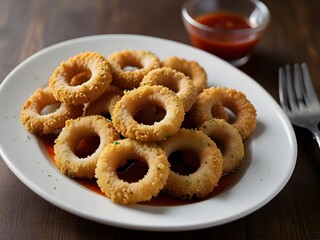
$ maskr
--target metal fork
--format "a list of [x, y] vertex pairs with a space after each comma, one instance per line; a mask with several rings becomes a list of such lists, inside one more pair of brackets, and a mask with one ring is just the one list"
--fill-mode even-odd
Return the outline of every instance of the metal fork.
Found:
[[293, 75], [293, 79], [291, 75], [291, 70], [289, 65], [279, 68], [279, 93], [280, 101], [282, 108], [289, 118], [292, 124], [303, 128], [307, 128], [313, 135], [314, 138], [317, 142], [320, 149], [320, 133], [319, 129], [320, 115], [320, 106], [318, 98], [313, 87], [312, 82], [308, 68], [306, 63], [300, 64], [294, 64]]

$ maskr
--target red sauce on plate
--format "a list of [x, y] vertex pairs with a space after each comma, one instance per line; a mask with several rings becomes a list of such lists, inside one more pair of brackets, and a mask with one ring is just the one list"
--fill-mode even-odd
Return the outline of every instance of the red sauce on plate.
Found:
[[[231, 187], [239, 181], [243, 175], [247, 167], [248, 163], [244, 162], [241, 168], [237, 172], [222, 176], [219, 182], [217, 187], [215, 187], [212, 193], [204, 199], [200, 199], [182, 200], [174, 198], [164, 193], [160, 193], [157, 197], [152, 198], [150, 202], [143, 202], [139, 204], [158, 206], [173, 206], [190, 204], [208, 199], [218, 195], [222, 193]], [[120, 167], [117, 171], [119, 178], [124, 180], [128, 182], [134, 182], [142, 178], [145, 174], [147, 170], [147, 166], [138, 161], [132, 160], [128, 160], [126, 166]], [[90, 137], [82, 140], [78, 145], [75, 151], [78, 156], [86, 156], [94, 152], [94, 150], [98, 147], [99, 141], [99, 137]], [[54, 151], [53, 147], [56, 136], [50, 135], [45, 136], [41, 136], [40, 140], [43, 144], [45, 152], [46, 152], [53, 163], [55, 164], [54, 157]], [[96, 179], [88, 179], [72, 178], [72, 180], [86, 188], [98, 194], [105, 196], [103, 192], [100, 189], [96, 182]], [[194, 165], [192, 169], [186, 169], [185, 166], [179, 165], [174, 166], [175, 171], [183, 172], [188, 173], [186, 172], [194, 171]]]
[[[212, 53], [226, 60], [230, 60], [239, 59], [249, 54], [252, 50], [252, 49], [260, 39], [260, 35], [255, 33], [254, 34], [250, 33], [232, 34], [226, 30], [240, 30], [253, 28], [252, 26], [247, 18], [235, 14], [229, 13], [208, 13], [210, 14], [201, 15], [194, 20], [204, 25], [218, 29], [217, 33], [205, 34], [199, 30], [194, 27], [190, 34], [190, 38], [193, 45], [196, 47]], [[225, 30], [225, 31], [219, 33], [219, 30]]]

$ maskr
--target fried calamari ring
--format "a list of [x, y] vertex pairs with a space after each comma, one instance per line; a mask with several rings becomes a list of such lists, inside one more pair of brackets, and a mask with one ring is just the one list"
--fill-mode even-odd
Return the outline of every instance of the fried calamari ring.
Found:
[[[112, 120], [115, 127], [122, 135], [128, 138], [133, 138], [142, 141], [160, 141], [176, 133], [180, 127], [184, 117], [184, 111], [182, 102], [174, 92], [163, 86], [142, 86], [133, 90], [125, 92], [124, 96], [116, 104], [112, 114]], [[139, 124], [134, 118], [135, 114], [142, 109], [147, 108], [152, 106], [161, 107], [167, 112], [162, 120], [151, 125]]]
[[213, 191], [214, 187], [217, 185], [222, 173], [222, 167], [223, 161], [221, 153], [214, 142], [206, 135], [203, 132], [194, 130], [180, 129], [176, 134], [161, 142], [159, 144], [166, 154], [168, 158], [174, 152], [186, 150], [193, 152], [199, 157], [200, 165], [196, 171], [188, 175], [181, 175], [171, 170], [169, 172], [169, 176], [166, 184], [164, 188], [164, 191], [175, 197], [182, 199], [191, 198], [195, 196], [199, 198], [203, 198]]
[[[75, 105], [79, 105], [94, 101], [106, 91], [110, 84], [112, 78], [111, 71], [108, 61], [100, 54], [95, 52], [87, 52], [83, 53], [80, 53], [68, 59], [67, 61], [63, 61], [55, 70], [51, 76], [49, 83], [54, 96], [59, 101]], [[82, 77], [79, 79], [71, 81], [77, 75], [84, 72], [85, 77], [90, 71], [90, 78], [79, 85], [74, 83], [81, 83]]]
[[[102, 191], [108, 197], [115, 202], [124, 204], [135, 203], [143, 201], [149, 201], [153, 196], [157, 196], [160, 191], [164, 186], [168, 177], [170, 166], [165, 154], [160, 147], [153, 143], [145, 143], [131, 139], [122, 139], [113, 144], [109, 144], [102, 152], [98, 160], [96, 171], [97, 182]], [[116, 169], [124, 165], [128, 160], [136, 160], [146, 162], [148, 166], [148, 170], [144, 177], [138, 181], [129, 183], [119, 178], [116, 171]]]
[[110, 85], [106, 92], [96, 100], [86, 105], [84, 109], [84, 116], [93, 115], [111, 114], [115, 105], [121, 98], [123, 94], [123, 90], [113, 85]]
[[[66, 126], [62, 130], [58, 137], [55, 141], [54, 150], [55, 155], [54, 159], [58, 168], [64, 174], [66, 174], [72, 177], [87, 178], [93, 178], [95, 174], [96, 163], [101, 152], [105, 146], [119, 139], [119, 135], [114, 128], [111, 122], [99, 115], [95, 115], [91, 116], [80, 117], [76, 119], [66, 121]], [[80, 141], [87, 137], [91, 137], [93, 136], [98, 136], [100, 140], [99, 145], [95, 152], [88, 156], [83, 158], [77, 156], [75, 151]]]
[[204, 122], [214, 118], [212, 111], [213, 108], [220, 108], [222, 105], [232, 111], [235, 115], [235, 119], [233, 123], [230, 124], [237, 129], [242, 137], [242, 139], [246, 139], [254, 130], [256, 126], [256, 110], [251, 103], [242, 92], [227, 88], [223, 87], [212, 87], [203, 90], [197, 97], [197, 99], [192, 109], [192, 115], [197, 126], [199, 126], [204, 123]]
[[241, 164], [244, 156], [244, 147], [241, 135], [239, 133], [234, 127], [225, 121], [221, 119], [213, 119], [208, 121], [207, 121], [200, 126], [199, 130], [203, 132], [208, 136], [218, 145], [223, 157], [223, 175], [237, 170]]
[[182, 102], [183, 103], [185, 112], [187, 112], [190, 110], [196, 99], [197, 93], [195, 86], [193, 84], [191, 78], [187, 77], [182, 73], [170, 68], [159, 68], [151, 71], [144, 77], [140, 85], [142, 86], [147, 85], [151, 86], [154, 85], [161, 85], [166, 87], [175, 92]]
[[111, 54], [108, 57], [112, 69], [113, 79], [113, 84], [114, 84], [122, 88], [130, 90], [134, 88], [139, 86], [144, 76], [150, 71], [161, 66], [161, 63], [158, 57], [153, 53], [149, 51], [127, 50], [121, 50], [123, 51], [118, 51]]
[[200, 66], [198, 62], [194, 61], [189, 61], [185, 59], [176, 57], [177, 56], [174, 56], [167, 59], [162, 62], [162, 66], [171, 68], [183, 73], [187, 76], [191, 78], [195, 87], [196, 87], [197, 93], [200, 93], [203, 89], [207, 88], [207, 75], [204, 69]]
[[[53, 96], [51, 92], [49, 87], [42, 89], [37, 89], [27, 100], [24, 104], [20, 114], [20, 119], [28, 131], [32, 133], [39, 134], [51, 134], [64, 127], [65, 121], [72, 118], [76, 118], [82, 115], [83, 110], [83, 106], [75, 106], [68, 104], [58, 102]], [[43, 109], [53, 105], [58, 105], [59, 107], [53, 112], [43, 113]]]

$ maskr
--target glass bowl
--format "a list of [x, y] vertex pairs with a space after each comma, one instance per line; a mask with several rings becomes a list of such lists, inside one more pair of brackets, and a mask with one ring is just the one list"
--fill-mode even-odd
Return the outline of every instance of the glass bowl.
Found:
[[253, 49], [262, 37], [270, 21], [270, 14], [268, 9], [265, 4], [260, 1], [254, 0], [187, 0], [182, 7], [182, 16], [184, 24], [190, 38], [192, 45], [211, 53], [227, 61], [236, 66], [241, 66], [247, 62]]

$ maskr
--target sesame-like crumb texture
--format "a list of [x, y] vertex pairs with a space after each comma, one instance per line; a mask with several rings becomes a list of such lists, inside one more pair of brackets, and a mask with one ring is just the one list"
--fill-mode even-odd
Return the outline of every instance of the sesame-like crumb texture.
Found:
[[[127, 91], [119, 102], [115, 105], [112, 116], [112, 120], [115, 127], [122, 135], [128, 138], [131, 138], [142, 141], [160, 141], [176, 133], [180, 127], [184, 117], [184, 109], [181, 101], [174, 92], [165, 87], [156, 85], [158, 86], [143, 86], [130, 91]], [[147, 102], [151, 102], [154, 101], [161, 102], [166, 111], [166, 115], [164, 119], [159, 122], [156, 122], [152, 125], [147, 125], [139, 123], [135, 120], [133, 115], [135, 110], [131, 108], [139, 109], [139, 105], [143, 105]]]
[[[72, 178], [96, 179], [101, 191], [114, 202], [124, 204], [148, 201], [162, 191], [179, 199], [203, 198], [209, 195], [217, 185], [222, 175], [238, 170], [244, 157], [244, 142], [252, 133], [256, 127], [256, 110], [245, 94], [237, 90], [224, 87], [207, 87], [207, 74], [198, 62], [173, 56], [161, 61], [156, 54], [150, 51], [125, 49], [110, 53], [106, 57], [97, 52], [81, 52], [62, 61], [53, 71], [46, 87], [37, 89], [25, 102], [20, 113], [20, 119], [27, 131], [39, 135], [57, 136], [54, 145], [54, 161], [58, 169], [64, 174]], [[142, 161], [148, 165], [148, 171], [139, 181], [131, 182], [125, 177], [120, 179], [117, 174], [117, 170], [125, 165], [128, 160]], [[194, 171], [185, 175], [177, 173], [170, 169], [170, 162], [176, 170], [175, 158], [182, 152], [182, 157], [177, 157], [179, 161], [186, 162], [187, 172]], [[171, 157], [169, 162], [170, 153], [180, 152]]]
[[[55, 142], [54, 148], [55, 160], [57, 166], [61, 172], [72, 177], [87, 178], [94, 178], [96, 163], [101, 152], [109, 143], [112, 143], [120, 138], [119, 134], [117, 133], [112, 124], [104, 117], [96, 115], [89, 116], [81, 117], [76, 119], [68, 120], [65, 127], [62, 130]], [[79, 158], [75, 153], [76, 146], [80, 141], [82, 139], [91, 136], [98, 136], [100, 140], [100, 144], [94, 153], [84, 158]]]
[[189, 150], [197, 154], [200, 160], [200, 166], [195, 172], [188, 175], [181, 175], [171, 170], [170, 170], [168, 179], [164, 189], [164, 191], [175, 197], [182, 199], [191, 198], [195, 196], [199, 198], [203, 198], [213, 191], [214, 187], [217, 185], [222, 173], [222, 167], [223, 161], [221, 152], [213, 141], [206, 135], [202, 131], [185, 129], [182, 128], [174, 135], [164, 141], [159, 143], [159, 145], [165, 152], [168, 158], [173, 152], [183, 149], [184, 150]]
[[242, 162], [244, 155], [244, 147], [242, 138], [237, 129], [222, 119], [213, 119], [207, 121], [200, 126], [199, 130], [204, 132], [207, 135], [214, 141], [218, 142], [221, 149], [223, 149], [222, 153], [223, 161], [223, 174], [234, 172], [239, 168]]
[[[49, 85], [50, 86], [54, 96], [59, 101], [75, 105], [79, 105], [91, 102], [95, 100], [105, 92], [108, 88], [111, 82], [112, 78], [111, 71], [109, 63], [101, 54], [94, 52], [86, 52], [84, 53], [80, 53], [74, 56], [69, 58], [67, 61], [63, 61], [56, 69], [53, 73], [50, 78]], [[74, 86], [70, 84], [71, 79], [76, 75], [82, 72], [87, 72], [88, 70], [91, 74], [91, 78], [79, 85]]]
[[[131, 139], [123, 139], [125, 140], [120, 140], [115, 144], [110, 144], [104, 149], [99, 158], [96, 169], [96, 174], [97, 182], [102, 191], [114, 202], [125, 204], [134, 203], [144, 201], [149, 201], [152, 197], [157, 196], [160, 191], [165, 185], [168, 177], [170, 165], [164, 152], [156, 144], [150, 143], [145, 143]], [[118, 178], [115, 170], [122, 165], [127, 160], [132, 159], [132, 156], [141, 161], [145, 161], [148, 166], [148, 170], [145, 176], [137, 182], [129, 183]]]
[[223, 87], [212, 87], [203, 90], [203, 92], [198, 95], [195, 103], [192, 108], [192, 114], [195, 124], [199, 126], [204, 123], [204, 122], [214, 118], [212, 114], [212, 108], [216, 109], [222, 106], [232, 111], [235, 115], [235, 120], [232, 124], [239, 132], [243, 139], [246, 139], [253, 132], [256, 127], [256, 110], [251, 102], [246, 98], [245, 94], [241, 92], [236, 90]]

